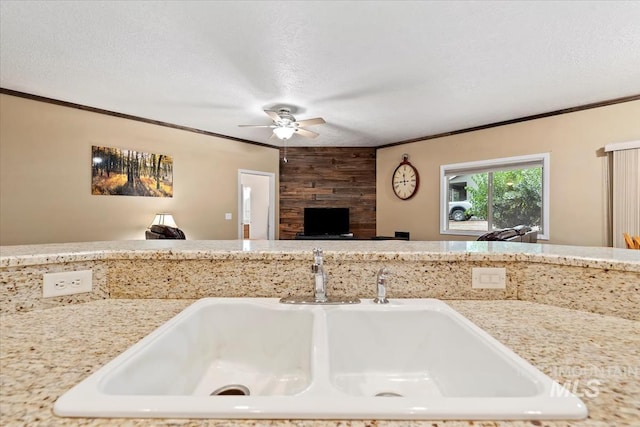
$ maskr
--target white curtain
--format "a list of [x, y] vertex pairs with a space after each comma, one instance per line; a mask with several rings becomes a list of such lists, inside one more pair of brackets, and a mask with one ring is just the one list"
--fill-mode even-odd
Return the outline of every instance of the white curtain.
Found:
[[622, 233], [638, 236], [640, 233], [640, 140], [635, 142], [615, 144], [605, 147], [605, 150], [613, 152], [612, 189], [612, 234], [614, 247], [627, 248]]
[[603, 194], [603, 216], [604, 220], [603, 225], [603, 234], [604, 238], [603, 242], [603, 246], [613, 246], [612, 225], [613, 200], [612, 199], [613, 190], [612, 185], [612, 173], [613, 155], [607, 152], [606, 155], [602, 157], [602, 170], [603, 188], [602, 186]]

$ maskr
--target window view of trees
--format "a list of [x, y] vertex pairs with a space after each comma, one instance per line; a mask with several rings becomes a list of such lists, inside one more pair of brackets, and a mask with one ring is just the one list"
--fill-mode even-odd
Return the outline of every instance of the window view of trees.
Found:
[[489, 221], [489, 229], [497, 229], [516, 226], [521, 224], [529, 226], [535, 229], [542, 229], [542, 167], [508, 170], [474, 174], [471, 178], [475, 185], [467, 187], [470, 202], [472, 206], [469, 213], [479, 219]]
[[92, 146], [92, 195], [122, 195], [160, 197], [173, 197], [173, 162], [170, 156], [104, 147]]
[[445, 165], [441, 166], [440, 182], [442, 191], [441, 196], [441, 234], [478, 235], [500, 229], [509, 228], [519, 225], [527, 226], [538, 232], [538, 239], [548, 239], [550, 160], [549, 152], [527, 155], [483, 160]]

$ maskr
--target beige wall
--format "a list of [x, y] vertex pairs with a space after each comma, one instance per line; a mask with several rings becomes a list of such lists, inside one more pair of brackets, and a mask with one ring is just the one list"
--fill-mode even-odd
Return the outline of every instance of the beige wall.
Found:
[[[144, 239], [144, 232], [156, 212], [171, 212], [188, 239], [237, 239], [237, 191], [238, 169], [247, 169], [278, 174], [278, 150], [65, 107], [6, 95], [0, 95], [0, 245], [82, 241]], [[91, 145], [114, 147], [172, 155], [174, 163], [174, 198], [165, 198], [91, 195]], [[226, 212], [233, 213], [233, 221], [223, 219]]]
[[[54, 105], [0, 94], [0, 241], [1, 245], [77, 241], [141, 239], [155, 212], [166, 211], [173, 213], [178, 224], [190, 239], [235, 239], [237, 235], [237, 169], [246, 169], [278, 173], [278, 150]], [[603, 179], [606, 159], [598, 152], [607, 143], [640, 139], [640, 100], [494, 128], [377, 150], [376, 215], [378, 235], [393, 235], [393, 231], [410, 231], [413, 240], [475, 239], [439, 234], [439, 166], [446, 164], [544, 152], [551, 152], [551, 243], [602, 246], [607, 244]], [[115, 196], [91, 196], [90, 191], [90, 151], [92, 144], [168, 154], [174, 158], [174, 198], [158, 198]], [[421, 183], [418, 194], [410, 201], [399, 201], [391, 191], [391, 175], [404, 153], [409, 153], [411, 162], [420, 169]], [[226, 212], [233, 213], [233, 221], [223, 220]]]
[[[551, 174], [549, 243], [591, 246], [607, 246], [607, 231], [605, 225], [605, 192], [603, 182], [607, 158], [600, 152], [605, 144], [640, 139], [640, 101], [623, 103], [472, 132], [381, 149], [377, 150], [377, 235], [393, 235], [394, 231], [410, 231], [412, 240], [472, 240], [476, 238], [440, 234], [439, 229], [439, 165], [546, 152], [550, 152]], [[403, 152], [409, 154], [411, 163], [418, 168], [420, 175], [420, 189], [413, 199], [403, 202], [392, 194], [391, 175], [401, 160]]]

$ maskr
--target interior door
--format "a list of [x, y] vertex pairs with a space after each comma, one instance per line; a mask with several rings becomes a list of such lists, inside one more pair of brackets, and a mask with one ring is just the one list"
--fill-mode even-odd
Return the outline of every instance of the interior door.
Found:
[[238, 186], [239, 190], [238, 195], [239, 204], [238, 227], [238, 239], [271, 240], [275, 240], [275, 174], [267, 172], [244, 170], [239, 170]]

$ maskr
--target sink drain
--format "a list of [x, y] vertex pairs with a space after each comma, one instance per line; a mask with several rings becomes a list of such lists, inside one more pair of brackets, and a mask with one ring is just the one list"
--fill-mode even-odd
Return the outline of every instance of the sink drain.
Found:
[[403, 397], [402, 395], [394, 392], [380, 392], [375, 395], [375, 397]]
[[238, 384], [229, 384], [231, 385], [226, 385], [219, 388], [210, 393], [210, 396], [246, 396], [250, 395], [250, 391], [248, 387]]

